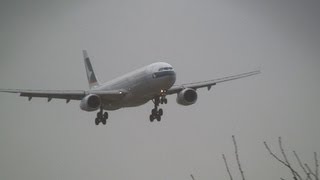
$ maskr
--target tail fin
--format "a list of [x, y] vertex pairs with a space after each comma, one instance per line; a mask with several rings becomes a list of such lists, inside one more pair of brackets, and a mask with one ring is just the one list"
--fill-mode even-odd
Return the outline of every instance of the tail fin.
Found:
[[86, 50], [83, 50], [83, 56], [85, 64], [86, 71], [89, 85], [90, 89], [96, 86], [99, 86], [99, 83], [96, 77], [90, 61], [90, 58], [89, 60], [88, 54]]

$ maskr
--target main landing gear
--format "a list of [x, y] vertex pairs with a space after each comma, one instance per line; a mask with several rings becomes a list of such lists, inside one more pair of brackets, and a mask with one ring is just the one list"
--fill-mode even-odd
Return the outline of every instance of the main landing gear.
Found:
[[100, 121], [104, 126], [107, 122], [108, 116], [108, 113], [106, 112], [103, 113], [103, 109], [101, 105], [100, 110], [97, 114], [97, 117], [95, 119], [95, 124], [98, 125], [99, 125]]
[[150, 122], [152, 122], [156, 119], [157, 121], [161, 121], [161, 117], [163, 114], [163, 109], [159, 108], [158, 110], [159, 104], [167, 104], [167, 98], [166, 100], [165, 96], [161, 96], [161, 97], [158, 96], [156, 97], [152, 100], [154, 104], [154, 108], [152, 109], [150, 117], [149, 116]]

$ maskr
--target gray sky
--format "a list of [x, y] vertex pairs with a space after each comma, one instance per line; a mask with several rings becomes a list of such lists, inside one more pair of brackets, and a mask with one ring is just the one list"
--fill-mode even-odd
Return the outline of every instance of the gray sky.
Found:
[[182, 0], [90, 1], [62, 0], [52, 1], [28, 0], [30, 1], [4, 0], [0, 7], [0, 88], [61, 89], [84, 89], [88, 87], [83, 64], [81, 50], [87, 49], [92, 60], [96, 73], [101, 81], [106, 81], [139, 67], [158, 61], [165, 61], [173, 65], [177, 73], [177, 83], [189, 82], [216, 78], [261, 68], [262, 74], [257, 76], [218, 85], [209, 92], [205, 89], [198, 91], [199, 95], [198, 101], [195, 105], [184, 107], [176, 104], [175, 95], [169, 97], [169, 104], [165, 106], [163, 120], [159, 123], [150, 123], [148, 119], [153, 104], [149, 103], [140, 107], [111, 112], [108, 126], [94, 126], [95, 113], [81, 112], [78, 102], [74, 101], [66, 105], [64, 101], [54, 100], [50, 103], [43, 99], [34, 99], [30, 102], [16, 95], [0, 93], [0, 179], [86, 179], [139, 180], [143, 179], [164, 180], [170, 179], [181, 180], [189, 179], [190, 172], [199, 180], [212, 179], [228, 179], [221, 155], [225, 153], [231, 166], [233, 174], [237, 174], [231, 135], [236, 135], [239, 144], [240, 156], [247, 179], [268, 179], [291, 178], [289, 171], [269, 157], [262, 142], [266, 140], [277, 150], [277, 137], [282, 135], [286, 149], [296, 150], [306, 162], [312, 163], [312, 152], [319, 152], [320, 82], [320, 50], [320, 8], [319, 1], [277, 0], [262, 1], [250, 0], [222, 0], [206, 1]]

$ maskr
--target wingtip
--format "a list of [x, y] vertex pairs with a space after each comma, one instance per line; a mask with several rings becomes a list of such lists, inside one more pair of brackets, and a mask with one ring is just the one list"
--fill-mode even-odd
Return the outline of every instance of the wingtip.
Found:
[[85, 58], [88, 58], [88, 55], [87, 50], [82, 50], [83, 54], [84, 59]]
[[261, 70], [262, 69], [258, 68], [255, 70], [248, 73], [253, 74], [260, 74], [261, 72]]
[[261, 74], [261, 70], [259, 69], [255, 71], [255, 72], [259, 74], [260, 72]]
[[260, 65], [257, 69], [256, 67], [256, 72], [259, 73], [261, 73], [261, 68]]

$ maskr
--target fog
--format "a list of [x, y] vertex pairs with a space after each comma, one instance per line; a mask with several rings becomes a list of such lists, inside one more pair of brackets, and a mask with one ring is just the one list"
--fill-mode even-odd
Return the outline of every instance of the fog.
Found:
[[320, 79], [320, 20], [320, 5], [318, 1], [276, 0], [264, 1], [242, 0], [223, 0], [205, 1], [181, 0], [91, 1], [62, 0], [50, 1], [30, 0], [24, 1], [4, 0], [0, 8], [0, 88], [83, 90], [88, 89], [82, 54], [83, 49], [87, 49], [99, 81], [107, 81], [132, 70], [157, 61], [165, 61], [173, 66], [177, 74], [177, 84], [213, 79], [258, 69], [263, 72], [258, 75], [213, 86], [211, 90], [199, 89], [197, 103], [190, 106], [180, 106], [175, 101], [176, 95], [168, 96], [168, 105], [163, 105], [164, 115], [161, 122], [149, 122], [149, 114], [154, 105], [150, 102], [140, 107], [110, 111], [107, 127], [94, 125], [95, 113], [80, 111], [78, 100], [67, 104], [62, 100], [52, 100], [49, 104], [46, 99], [34, 98], [30, 101], [15, 94], [0, 93], [0, 179], [88, 179], [137, 180], [145, 179], [162, 180], [166, 179], [187, 180], [193, 173], [197, 180], [229, 178], [220, 154], [225, 153], [236, 178], [240, 178], [236, 164], [231, 136], [236, 135], [242, 165], [247, 179], [291, 179], [291, 174], [287, 169], [270, 157], [262, 143], [266, 140], [277, 153], [277, 137], [281, 136], [289, 157], [293, 157], [292, 150], [296, 150], [306, 162], [313, 163], [313, 151], [319, 152]]

